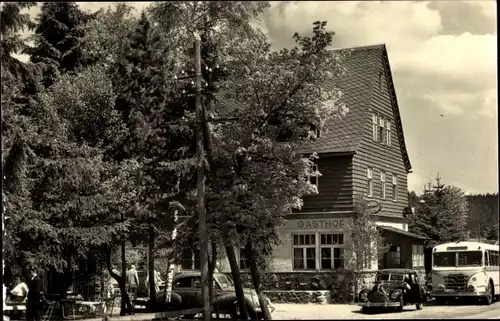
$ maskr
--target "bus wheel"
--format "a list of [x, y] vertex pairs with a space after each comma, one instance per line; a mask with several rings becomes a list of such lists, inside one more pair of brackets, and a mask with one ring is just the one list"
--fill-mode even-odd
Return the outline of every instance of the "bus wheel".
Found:
[[485, 304], [487, 305], [491, 305], [494, 299], [494, 288], [491, 283], [489, 281], [487, 290], [488, 294], [484, 299]]
[[435, 299], [436, 305], [441, 306], [443, 306], [445, 303], [445, 298], [440, 297], [436, 297]]

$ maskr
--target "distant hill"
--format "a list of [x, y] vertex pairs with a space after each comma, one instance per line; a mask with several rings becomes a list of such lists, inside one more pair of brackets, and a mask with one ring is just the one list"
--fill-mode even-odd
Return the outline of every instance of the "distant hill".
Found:
[[469, 207], [468, 228], [470, 232], [470, 237], [485, 239], [494, 239], [498, 240], [499, 228], [499, 193], [491, 194], [467, 195], [466, 197], [469, 203]]

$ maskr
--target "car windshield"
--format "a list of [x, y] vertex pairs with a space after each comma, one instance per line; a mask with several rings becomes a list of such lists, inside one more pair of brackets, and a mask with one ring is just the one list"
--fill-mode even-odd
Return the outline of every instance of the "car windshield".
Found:
[[234, 286], [232, 279], [224, 275], [219, 275], [216, 277], [218, 282], [222, 289], [229, 288]]
[[456, 252], [437, 252], [439, 253], [434, 253], [433, 262], [434, 267], [452, 267], [456, 266]]
[[387, 281], [389, 280], [389, 276], [391, 275], [387, 274], [378, 274], [377, 277], [377, 281]]
[[482, 261], [483, 255], [481, 251], [467, 251], [465, 252], [458, 252], [458, 266], [482, 266]]
[[[459, 266], [457, 267], [470, 266], [482, 266], [483, 262], [483, 253], [480, 251], [462, 251], [458, 252], [448, 252], [434, 253], [434, 267], [452, 267]], [[456, 261], [458, 257], [458, 262]]]
[[390, 280], [393, 281], [402, 281], [404, 280], [404, 276], [401, 274], [393, 274], [395, 273], [391, 274]]

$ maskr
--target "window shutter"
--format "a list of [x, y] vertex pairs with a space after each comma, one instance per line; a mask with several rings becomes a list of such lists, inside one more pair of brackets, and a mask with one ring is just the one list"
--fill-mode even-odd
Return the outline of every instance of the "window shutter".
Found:
[[393, 185], [397, 185], [397, 177], [398, 176], [394, 175], [392, 177], [392, 183]]

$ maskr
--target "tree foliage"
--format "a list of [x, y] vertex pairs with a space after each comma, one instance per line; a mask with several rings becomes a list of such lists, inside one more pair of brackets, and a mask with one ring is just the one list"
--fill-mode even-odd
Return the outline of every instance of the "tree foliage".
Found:
[[414, 215], [410, 217], [409, 229], [421, 235], [427, 236], [430, 240], [427, 244], [427, 247], [432, 247], [438, 244], [468, 239], [469, 234], [467, 230], [468, 203], [463, 191], [459, 188], [454, 186], [440, 184], [440, 180], [437, 178], [437, 184], [431, 189], [426, 191], [420, 196], [419, 205], [416, 209]]
[[83, 26], [95, 15], [83, 12], [75, 2], [44, 2], [41, 7], [41, 12], [37, 18], [36, 26], [32, 40], [34, 44], [33, 48], [28, 48], [24, 51], [30, 55], [30, 62], [43, 65], [43, 84], [47, 88], [54, 83], [61, 72], [70, 72], [89, 64], [89, 60], [80, 43], [83, 36]]
[[499, 206], [498, 193], [496, 194], [490, 194], [466, 195], [469, 204], [469, 208], [467, 228], [470, 232], [470, 236], [476, 238], [484, 240], [487, 239], [498, 240], [498, 225], [499, 219], [498, 215], [499, 211]]

